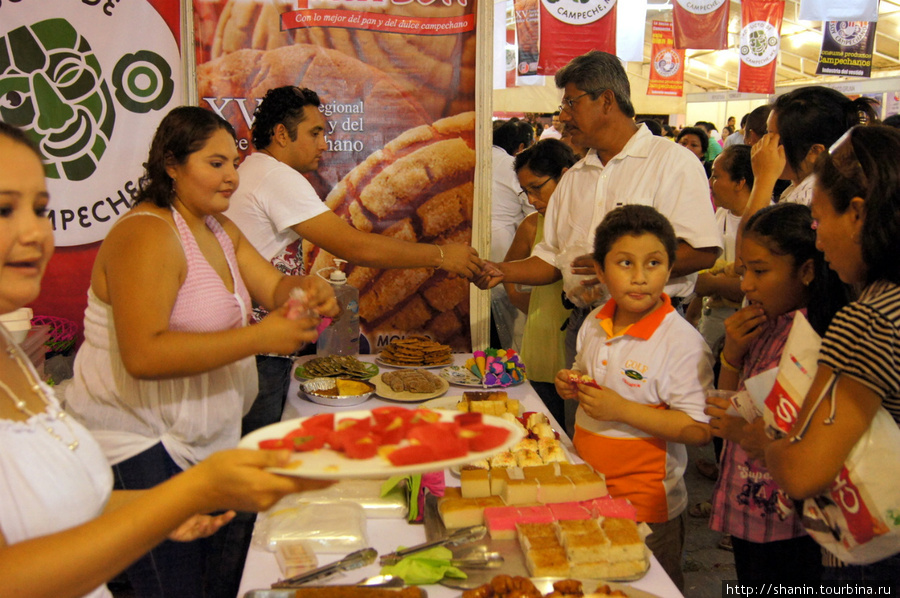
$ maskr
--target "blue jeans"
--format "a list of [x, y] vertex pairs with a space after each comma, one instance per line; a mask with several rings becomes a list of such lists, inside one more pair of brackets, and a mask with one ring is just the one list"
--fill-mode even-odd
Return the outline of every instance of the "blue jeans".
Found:
[[[237, 593], [255, 518], [253, 514], [239, 513], [235, 519], [212, 536], [188, 543], [165, 540], [126, 570], [127, 577], [136, 595], [141, 598], [234, 598]], [[115, 490], [133, 490], [149, 489], [182, 472], [161, 443], [114, 466]]]
[[242, 436], [262, 427], [281, 421], [291, 378], [293, 362], [291, 358], [262, 355], [256, 356], [258, 375], [258, 393], [249, 412], [242, 419]]

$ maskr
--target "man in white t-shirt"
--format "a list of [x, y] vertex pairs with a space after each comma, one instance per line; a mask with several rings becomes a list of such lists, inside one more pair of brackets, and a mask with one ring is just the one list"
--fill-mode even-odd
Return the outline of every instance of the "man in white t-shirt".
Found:
[[[679, 239], [674, 266], [666, 292], [676, 305], [691, 295], [697, 271], [711, 267], [722, 249], [722, 238], [716, 227], [706, 176], [702, 165], [690, 151], [661, 137], [653, 136], [645, 126], [635, 124], [629, 81], [620, 61], [612, 54], [593, 51], [574, 59], [555, 75], [556, 86], [564, 91], [559, 118], [575, 143], [590, 148], [589, 153], [562, 177], [547, 209], [544, 225], [544, 239], [527, 259], [496, 264], [492, 275], [485, 274], [476, 281], [480, 288], [489, 288], [502, 281], [531, 285], [544, 285], [560, 279], [562, 269], [570, 269], [574, 274], [591, 275], [593, 271], [589, 254], [569, 263], [559, 263], [559, 258], [580, 246], [590, 248], [596, 228], [608, 212], [623, 204], [643, 204], [653, 206], [671, 222]], [[573, 311], [567, 335], [567, 359], [571, 363], [574, 358], [577, 332], [592, 304]]]
[[[481, 261], [473, 247], [461, 244], [430, 245], [413, 243], [358, 230], [339, 217], [324, 204], [303, 174], [315, 170], [325, 149], [325, 119], [319, 108], [321, 104], [316, 92], [290, 85], [269, 90], [255, 111], [252, 139], [256, 152], [247, 157], [239, 167], [240, 183], [225, 214], [234, 221], [254, 247], [280, 270], [288, 274], [304, 274], [300, 241], [305, 239], [333, 255], [359, 265], [380, 268], [437, 268], [470, 278], [481, 272]], [[292, 361], [289, 357], [257, 356], [260, 390], [251, 410], [244, 419], [244, 434], [257, 428], [280, 420], [290, 378]], [[256, 319], [265, 315], [257, 310]]]

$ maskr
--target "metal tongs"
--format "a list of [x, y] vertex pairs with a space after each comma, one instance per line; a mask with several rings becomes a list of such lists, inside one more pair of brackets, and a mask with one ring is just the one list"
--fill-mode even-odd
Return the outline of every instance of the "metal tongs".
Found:
[[427, 542], [380, 556], [379, 563], [382, 565], [390, 565], [395, 564], [405, 557], [424, 550], [438, 546], [457, 546], [479, 540], [485, 536], [487, 529], [484, 525], [462, 528], [455, 531], [444, 538]]
[[313, 581], [322, 579], [343, 571], [351, 570], [363, 567], [372, 564], [375, 560], [377, 556], [377, 551], [370, 547], [351, 553], [342, 559], [336, 562], [272, 584], [271, 589], [286, 589], [295, 588]]

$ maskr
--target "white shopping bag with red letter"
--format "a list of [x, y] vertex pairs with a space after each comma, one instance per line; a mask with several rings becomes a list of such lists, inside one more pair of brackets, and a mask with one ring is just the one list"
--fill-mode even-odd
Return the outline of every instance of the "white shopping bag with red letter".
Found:
[[[861, 565], [873, 563], [900, 552], [900, 458], [900, 429], [889, 413], [880, 406], [871, 423], [848, 455], [841, 470], [829, 488], [822, 495], [804, 500], [801, 521], [808, 534], [827, 550], [846, 563]], [[832, 402], [832, 420], [840, 417], [833, 407], [835, 389], [841, 373], [837, 371], [817, 398], [813, 408], [793, 440], [800, 441], [810, 423], [811, 415], [827, 396]]]
[[821, 339], [803, 314], [798, 312], [795, 315], [791, 329], [780, 359], [778, 370], [774, 384], [764, 400], [765, 406], [763, 413], [767, 433], [772, 437], [779, 438], [784, 436], [789, 432], [796, 421], [802, 405], [817, 371], [817, 361], [821, 343]]

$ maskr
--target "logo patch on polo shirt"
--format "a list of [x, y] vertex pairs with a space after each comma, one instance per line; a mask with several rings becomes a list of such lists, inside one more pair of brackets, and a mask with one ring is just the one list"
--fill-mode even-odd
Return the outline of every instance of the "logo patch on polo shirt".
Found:
[[625, 377], [621, 380], [630, 387], [638, 388], [642, 387], [644, 382], [647, 378], [645, 375], [649, 369], [648, 366], [633, 360], [627, 360], [621, 370], [621, 374]]

